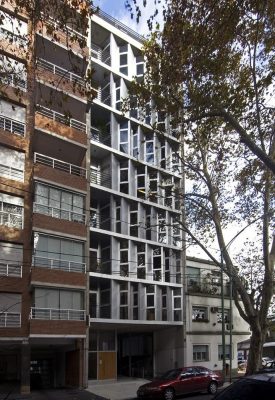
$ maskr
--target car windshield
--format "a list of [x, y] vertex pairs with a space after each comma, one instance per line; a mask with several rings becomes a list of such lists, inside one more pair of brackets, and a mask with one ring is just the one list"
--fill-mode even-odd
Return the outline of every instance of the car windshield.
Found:
[[181, 369], [172, 369], [174, 370], [170, 370], [163, 374], [160, 378], [163, 379], [172, 379], [178, 377], [181, 371]]
[[259, 400], [261, 397], [265, 400], [273, 400], [274, 396], [275, 385], [274, 382], [269, 382], [251, 379], [242, 379], [229, 387], [216, 396], [214, 400]]

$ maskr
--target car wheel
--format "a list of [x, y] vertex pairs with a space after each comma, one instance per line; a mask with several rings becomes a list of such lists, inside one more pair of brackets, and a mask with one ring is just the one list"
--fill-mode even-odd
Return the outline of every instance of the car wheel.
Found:
[[211, 381], [208, 387], [208, 392], [213, 395], [216, 394], [217, 390], [217, 383], [213, 381]]
[[173, 388], [167, 388], [166, 390], [165, 388], [164, 394], [163, 396], [165, 400], [174, 400], [175, 398], [175, 393]]

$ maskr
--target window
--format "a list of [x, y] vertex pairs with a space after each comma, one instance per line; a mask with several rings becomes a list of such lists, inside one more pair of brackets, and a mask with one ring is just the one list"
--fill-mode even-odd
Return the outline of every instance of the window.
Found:
[[146, 195], [145, 182], [145, 167], [143, 166], [138, 166], [137, 171], [137, 197], [140, 198], [145, 199]]
[[129, 178], [128, 173], [129, 175], [128, 166], [128, 161], [121, 161], [120, 164], [120, 190], [123, 194], [124, 193], [128, 194], [129, 186]]
[[128, 319], [128, 282], [121, 282], [120, 285], [120, 319]]
[[181, 258], [181, 253], [180, 251], [176, 251], [175, 254], [176, 262], [175, 260], [176, 266], [176, 283], [182, 283], [182, 279]]
[[35, 190], [35, 197], [34, 212], [46, 215], [52, 216], [52, 217], [71, 221], [85, 223], [84, 200], [84, 196], [58, 188], [45, 185], [40, 183], [36, 183]]
[[146, 304], [147, 308], [146, 313], [146, 319], [149, 320], [155, 320], [155, 287], [152, 285], [148, 285], [146, 288]]
[[21, 90], [26, 91], [26, 84], [27, 80], [26, 73], [26, 68], [24, 64], [19, 62], [18, 61], [1, 54], [0, 57], [0, 67], [4, 72], [5, 70], [4, 75], [2, 79], [3, 84], [12, 86]]
[[137, 245], [137, 278], [140, 279], [145, 279], [146, 277], [145, 258], [145, 245], [144, 243], [140, 243], [138, 244]]
[[0, 328], [16, 328], [21, 326], [21, 310], [22, 302], [20, 294], [12, 293], [0, 293]]
[[138, 215], [138, 203], [131, 203], [130, 206], [130, 235], [138, 237], [139, 230]]
[[145, 152], [146, 150], [146, 156], [145, 160], [147, 163], [154, 164], [154, 139], [152, 138], [147, 138], [146, 141]]
[[182, 297], [181, 288], [177, 288], [173, 289], [173, 305], [174, 321], [181, 321], [182, 319]]
[[153, 280], [160, 281], [162, 280], [162, 252], [160, 247], [156, 247], [154, 248], [153, 249]]
[[[223, 347], [222, 345], [218, 345], [218, 358], [219, 360], [223, 360]], [[225, 348], [225, 359], [230, 359], [230, 353], [231, 353], [230, 349], [230, 345], [227, 345], [226, 343]]]
[[128, 44], [127, 44], [120, 46], [119, 50], [120, 54], [120, 72], [126, 75], [128, 75]]
[[197, 321], [201, 322], [204, 321], [208, 321], [208, 308], [206, 307], [197, 306], [193, 306], [192, 309], [192, 321]]
[[209, 361], [209, 346], [207, 345], [193, 345], [193, 361]]
[[148, 174], [149, 180], [148, 197], [151, 202], [153, 202], [157, 203], [158, 201], [158, 175], [157, 171], [150, 171]]
[[163, 321], [167, 321], [167, 287], [163, 287], [161, 288], [161, 292], [162, 300], [161, 298], [162, 304], [161, 302], [162, 308], [162, 319]]
[[10, 132], [10, 133], [14, 133], [24, 137], [25, 131], [25, 127], [26, 109], [23, 107], [15, 105], [9, 102], [5, 101], [1, 99], [0, 102], [0, 128]]
[[133, 320], [138, 320], [138, 306], [139, 302], [138, 301], [138, 283], [131, 283], [132, 302]]
[[174, 246], [181, 247], [181, 235], [180, 224], [179, 219], [181, 218], [177, 215], [173, 216], [172, 219], [172, 226], [173, 244]]
[[136, 59], [136, 75], [139, 76], [143, 76], [144, 72], [144, 60], [143, 56], [137, 56]]
[[126, 121], [120, 124], [120, 151], [124, 153], [128, 154], [129, 150], [129, 138], [128, 125], [128, 121]]
[[138, 130], [136, 129], [132, 131], [132, 156], [136, 158], [140, 157], [139, 156], [139, 137]]
[[189, 290], [192, 289], [195, 291], [197, 287], [199, 290], [200, 282], [200, 268], [192, 267], [187, 266], [187, 285]]
[[122, 240], [120, 243], [120, 275], [123, 276], [128, 276], [129, 270], [129, 257], [128, 240]]
[[163, 243], [167, 243], [167, 231], [166, 220], [167, 222], [166, 216], [166, 212], [164, 211], [159, 211], [158, 214], [158, 242]]
[[115, 219], [116, 231], [117, 233], [121, 233], [121, 200], [119, 199], [118, 198], [115, 202]]
[[4, 225], [10, 228], [23, 229], [23, 208], [24, 200], [21, 198], [4, 194], [5, 193], [0, 193], [0, 225]]
[[[225, 323], [229, 323], [230, 321], [230, 310], [228, 309], [224, 309], [224, 321]], [[222, 310], [223, 309], [219, 308], [217, 314], [217, 321], [218, 323], [222, 323]]]
[[0, 147], [0, 176], [10, 179], [20, 181], [24, 181], [24, 168], [25, 154], [17, 151], [12, 150], [8, 148], [1, 146]]
[[49, 236], [34, 233], [39, 236], [38, 237], [33, 259], [33, 264], [42, 267], [59, 269], [78, 272], [82, 272], [85, 271], [84, 255], [84, 246], [83, 242], [66, 239], [57, 237]]

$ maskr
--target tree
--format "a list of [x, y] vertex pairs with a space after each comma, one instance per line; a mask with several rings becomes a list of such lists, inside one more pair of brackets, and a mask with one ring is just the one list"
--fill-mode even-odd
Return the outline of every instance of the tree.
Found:
[[[247, 373], [252, 373], [261, 366], [262, 349], [268, 328], [267, 317], [274, 290], [274, 241], [270, 251], [272, 219], [274, 212], [275, 130], [273, 116], [275, 111], [269, 103], [273, 86], [274, 68], [274, 2], [257, 0], [233, 1], [166, 0], [163, 12], [164, 24], [163, 31], [155, 30], [143, 46], [147, 69], [143, 83], [135, 81], [130, 89], [130, 95], [137, 99], [140, 107], [145, 108], [148, 101], [152, 103], [155, 112], [165, 112], [175, 124], [181, 126], [179, 133], [182, 142], [184, 155], [182, 162], [187, 182], [185, 192], [174, 191], [175, 196], [182, 198], [185, 213], [181, 225], [188, 238], [202, 248], [212, 261], [221, 266], [220, 260], [211, 250], [213, 242], [218, 244], [224, 263], [224, 271], [232, 279], [234, 301], [241, 315], [250, 325], [252, 334]], [[252, 225], [255, 237], [247, 241], [234, 258], [230, 255], [226, 240], [227, 228], [235, 223], [242, 228]], [[149, 23], [152, 29], [153, 16]], [[158, 125], [152, 124], [156, 130]]]
[[[69, 49], [67, 53], [70, 61], [70, 69], [76, 77], [71, 80], [72, 90], [80, 92], [85, 96], [90, 96], [92, 92], [88, 84], [92, 73], [87, 69], [87, 40], [88, 18], [93, 12], [91, 1], [71, 0], [48, 0], [44, 1], [36, 0], [0, 0], [0, 31], [1, 36], [0, 53], [0, 92], [2, 97], [9, 97], [11, 85], [16, 96], [20, 98], [28, 80], [28, 91], [33, 89], [35, 78], [39, 76], [40, 58], [43, 53], [43, 38], [48, 37], [51, 41], [64, 44]], [[58, 77], [53, 83], [56, 89], [68, 78], [65, 70], [60, 69]], [[76, 76], [85, 77], [83, 81]], [[75, 52], [81, 55], [82, 57], [75, 56]]]

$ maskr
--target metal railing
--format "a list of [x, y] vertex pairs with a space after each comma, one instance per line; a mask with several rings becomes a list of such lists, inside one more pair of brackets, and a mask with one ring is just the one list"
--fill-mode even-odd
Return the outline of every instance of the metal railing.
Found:
[[21, 314], [19, 313], [8, 312], [4, 312], [0, 311], [0, 327], [3, 328], [16, 328], [21, 327]]
[[[36, 163], [44, 165], [52, 168], [57, 169], [70, 174], [86, 178], [87, 176], [87, 170], [81, 167], [68, 163], [43, 155], [39, 153], [34, 153], [34, 163]], [[1, 171], [1, 165], [0, 167], [0, 173]]]
[[78, 321], [85, 321], [85, 310], [66, 309], [62, 309], [44, 308], [32, 307], [31, 309], [31, 313], [30, 318], [32, 319], [47, 320], [57, 320]]
[[110, 133], [106, 133], [101, 130], [97, 128], [92, 126], [90, 130], [90, 136], [91, 140], [98, 142], [110, 147], [111, 145], [111, 137]]
[[15, 228], [22, 229], [23, 227], [23, 216], [20, 214], [11, 213], [2, 211], [0, 211], [0, 225], [4, 225], [9, 227], [11, 228]]
[[96, 98], [101, 102], [106, 105], [111, 106], [111, 92], [105, 89], [105, 88], [100, 87], [94, 88], [93, 86], [93, 89], [96, 93]]
[[109, 188], [111, 188], [112, 185], [111, 178], [110, 174], [106, 172], [107, 173], [100, 172], [102, 171], [97, 171], [91, 170], [90, 177], [90, 182], [91, 184], [95, 184]]
[[12, 179], [22, 181], [24, 181], [24, 171], [21, 170], [13, 167], [0, 164], [0, 175], [9, 178], [7, 179]]
[[[187, 292], [189, 293], [193, 293], [200, 294], [198, 293], [209, 295], [217, 295], [217, 296], [221, 295], [221, 284], [220, 280], [215, 278], [211, 279], [207, 277], [203, 276], [199, 277], [186, 276], [187, 282]], [[225, 296], [229, 296], [229, 285], [225, 283], [224, 288], [224, 294]]]
[[38, 113], [51, 119], [58, 122], [71, 127], [78, 130], [86, 133], [86, 124], [82, 122], [72, 118], [66, 117], [65, 115], [47, 108], [43, 106], [39, 105], [37, 107], [37, 111]]
[[140, 35], [136, 32], [130, 28], [119, 21], [108, 14], [99, 9], [95, 6], [91, 6], [96, 15], [98, 15], [104, 20], [111, 24], [113, 26], [125, 33], [136, 40], [142, 43], [144, 42], [145, 38], [141, 35]]
[[[54, 19], [50, 17], [49, 17], [47, 22], [44, 23], [54, 28], [56, 30], [61, 32], [65, 34], [67, 33], [73, 36], [78, 38], [77, 40], [81, 41], [85, 40], [86, 42], [86, 36], [72, 28], [67, 25], [64, 28], [60, 22], [60, 21]], [[62, 29], [63, 28], [65, 29]]]
[[13, 87], [18, 88], [24, 91], [28, 90], [27, 89], [27, 82], [24, 78], [19, 76], [19, 74], [12, 73], [2, 78], [2, 83]]
[[25, 124], [22, 122], [14, 120], [2, 114], [0, 114], [0, 128], [2, 129], [18, 135], [23, 136], [25, 135]]
[[100, 47], [93, 43], [91, 43], [91, 57], [95, 58], [109, 66], [111, 66], [111, 60], [110, 49], [105, 48], [105, 49], [102, 50]]
[[26, 45], [28, 41], [27, 35], [23, 36], [20, 35], [15, 33], [8, 30], [3, 27], [0, 27], [0, 37], [1, 37], [8, 40], [9, 43], [12, 44], [14, 43], [19, 45], [20, 46], [24, 46], [25, 51], [26, 49]]
[[18, 277], [22, 277], [22, 266], [20, 265], [16, 265], [0, 263], [0, 276]]
[[91, 211], [90, 218], [90, 227], [95, 228], [103, 229], [106, 230], [110, 230], [111, 228], [111, 218], [107, 216], [102, 215], [99, 213], [98, 213]]
[[59, 259], [50, 259], [46, 257], [37, 256], [33, 256], [32, 263], [33, 267], [39, 267], [64, 271], [69, 272], [86, 273], [86, 264], [81, 262], [71, 261]]
[[81, 87], [85, 87], [85, 80], [80, 76], [76, 74], [58, 66], [52, 63], [41, 58], [39, 58], [37, 62], [37, 66], [42, 68], [62, 78], [64, 78], [73, 83], [73, 84], [77, 84], [81, 86]]
[[38, 213], [46, 215], [51, 217], [69, 221], [82, 223], [85, 224], [86, 220], [86, 215], [82, 213], [78, 213], [73, 211], [67, 210], [62, 209], [57, 207], [53, 207], [37, 203], [34, 203], [33, 208], [34, 213]]

